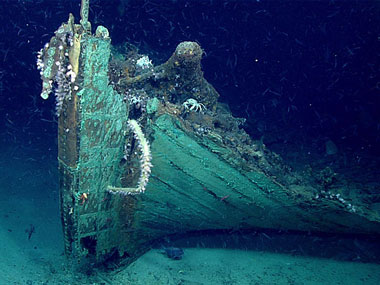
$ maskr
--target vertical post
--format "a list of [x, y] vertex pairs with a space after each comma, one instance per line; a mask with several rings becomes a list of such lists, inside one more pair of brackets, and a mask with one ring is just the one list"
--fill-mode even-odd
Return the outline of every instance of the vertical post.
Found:
[[110, 39], [105, 39], [88, 34], [81, 38], [79, 61], [80, 62], [76, 84], [78, 90], [72, 93], [72, 99], [64, 101], [63, 110], [59, 118], [59, 153], [61, 216], [64, 227], [65, 249], [66, 255], [75, 258], [90, 255], [100, 260], [103, 256], [116, 250], [122, 252], [128, 241], [126, 232], [121, 230], [123, 225], [119, 218], [119, 210], [125, 203], [125, 197], [115, 197], [111, 200], [106, 187], [121, 179], [120, 162], [123, 156], [124, 131], [127, 124], [127, 109], [122, 96], [115, 91], [109, 83], [108, 72], [108, 66], [111, 50]]
[[89, 4], [90, 0], [81, 0], [81, 5], [80, 14], [81, 18], [80, 22], [82, 26], [85, 31], [91, 31], [91, 25], [89, 21], [88, 22], [89, 10]]

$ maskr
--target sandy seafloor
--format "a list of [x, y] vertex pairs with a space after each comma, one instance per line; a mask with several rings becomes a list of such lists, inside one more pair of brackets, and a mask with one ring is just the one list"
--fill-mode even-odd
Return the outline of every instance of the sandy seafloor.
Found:
[[[350, 262], [312, 256], [299, 256], [290, 254], [232, 248], [184, 247], [185, 253], [182, 260], [172, 260], [163, 255], [159, 249], [152, 249], [128, 267], [110, 272], [106, 272], [90, 268], [91, 264], [86, 265], [88, 270], [80, 270], [78, 265], [68, 263], [63, 253], [63, 241], [59, 213], [56, 150], [49, 148], [49, 141], [40, 140], [18, 143], [15, 138], [15, 143], [2, 143], [0, 155], [0, 205], [1, 209], [0, 222], [0, 285], [7, 284], [380, 284], [380, 264], [360, 262], [360, 255], [357, 262]], [[28, 240], [31, 225], [36, 229]]]

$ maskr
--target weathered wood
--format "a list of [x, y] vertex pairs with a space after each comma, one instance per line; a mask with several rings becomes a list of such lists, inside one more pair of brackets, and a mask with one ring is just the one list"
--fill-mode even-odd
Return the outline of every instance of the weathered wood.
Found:
[[[152, 177], [145, 195], [141, 197], [143, 208], [137, 213], [142, 217], [139, 224], [140, 230], [156, 235], [151, 226], [158, 225], [158, 236], [163, 227], [170, 233], [193, 230], [247, 228], [268, 228], [331, 232], [380, 233], [379, 220], [370, 212], [363, 208], [354, 213], [343, 208], [340, 204], [330, 200], [316, 200], [308, 194], [300, 190], [296, 192], [280, 184], [275, 180], [258, 171], [246, 171], [232, 165], [218, 154], [213, 153], [209, 148], [210, 140], [207, 136], [197, 137], [182, 127], [179, 119], [168, 115], [161, 115], [149, 127], [153, 128], [152, 142], [153, 168]], [[225, 147], [223, 152], [233, 152]]]
[[[317, 195], [318, 189], [293, 173], [282, 163], [280, 158], [249, 138], [238, 126], [239, 120], [232, 117], [230, 112], [217, 103], [218, 94], [204, 78], [200, 68], [200, 47], [194, 43], [188, 43], [177, 49], [169, 61], [158, 68], [164, 76], [151, 81], [152, 71], [146, 76], [138, 75], [123, 81], [123, 86], [111, 85], [110, 78], [116, 78], [109, 69], [111, 47], [109, 38], [95, 37], [87, 33], [73, 36], [80, 40], [80, 52], [76, 59], [77, 77], [71, 87], [71, 96], [65, 98], [59, 120], [58, 134], [61, 214], [64, 233], [65, 253], [73, 258], [94, 257], [98, 262], [123, 257], [126, 264], [140, 256], [148, 247], [151, 242], [168, 234], [215, 229], [239, 229], [262, 228], [331, 232], [380, 234], [380, 216], [363, 205], [349, 207], [340, 200]], [[153, 168], [145, 193], [138, 195], [125, 195], [111, 194], [108, 187], [133, 187], [137, 182], [140, 171], [139, 154], [133, 136], [126, 131], [127, 118], [131, 114], [139, 121], [150, 144]], [[188, 110], [182, 104], [190, 95], [206, 106], [206, 110]], [[179, 81], [186, 90], [173, 91], [172, 87]], [[117, 90], [128, 94], [130, 101], [126, 100]], [[192, 82], [197, 85], [195, 89], [190, 88]]]

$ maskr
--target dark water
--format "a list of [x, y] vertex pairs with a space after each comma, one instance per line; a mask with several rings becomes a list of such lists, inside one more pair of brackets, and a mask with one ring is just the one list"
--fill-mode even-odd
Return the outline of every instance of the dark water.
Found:
[[[219, 92], [221, 102], [228, 103], [234, 116], [246, 118], [245, 130], [255, 139], [261, 139], [267, 147], [279, 153], [295, 168], [325, 155], [326, 142], [331, 141], [338, 151], [348, 157], [345, 163], [347, 176], [354, 166], [366, 172], [365, 178], [372, 198], [375, 204], [380, 202], [380, 158], [380, 1], [196, 1], [125, 1], [99, 1], [91, 0], [90, 21], [93, 26], [104, 25], [109, 29], [113, 45], [119, 45], [128, 42], [137, 46], [140, 52], [148, 54], [155, 65], [165, 61], [181, 41], [197, 41], [205, 52], [202, 62], [205, 77]], [[80, 0], [44, 1], [0, 0], [0, 145], [2, 153], [1, 170], [1, 197], [7, 197], [11, 187], [14, 202], [21, 194], [29, 200], [46, 198], [48, 194], [56, 202], [57, 190], [52, 193], [48, 189], [58, 189], [56, 166], [56, 123], [54, 100], [42, 100], [39, 96], [41, 89], [41, 81], [35, 64], [37, 51], [48, 41], [61, 23], [66, 21], [70, 12], [79, 20]], [[305, 245], [328, 238], [323, 256], [333, 257], [334, 241], [344, 245], [338, 255], [344, 260], [354, 260], [359, 252], [367, 250], [375, 254], [361, 254], [366, 261], [378, 262], [379, 257], [373, 240], [358, 241], [358, 237], [321, 237], [309, 238], [305, 236]], [[263, 250], [283, 244], [283, 237], [271, 232], [264, 235], [247, 235], [254, 243], [264, 239], [266, 245]], [[36, 177], [23, 169], [27, 165], [44, 177], [43, 186], [39, 184], [27, 192], [25, 178]], [[298, 233], [290, 235], [289, 244], [300, 239]], [[50, 211], [59, 224], [58, 209]], [[25, 224], [26, 236], [30, 234], [29, 222]], [[334, 166], [334, 160], [328, 159], [322, 162]], [[355, 247], [355, 255], [343, 249]], [[42, 159], [44, 164], [29, 165]], [[274, 244], [268, 246], [269, 237]], [[223, 246], [223, 242], [218, 240], [217, 244]], [[293, 249], [286, 248], [285, 253]], [[14, 167], [10, 174], [9, 167]]]
[[[90, 20], [94, 27], [101, 24], [109, 28], [113, 44], [117, 45], [127, 41], [138, 46], [141, 52], [149, 54], [155, 64], [161, 63], [168, 58], [179, 42], [186, 40], [198, 41], [206, 53], [202, 62], [206, 78], [217, 89], [221, 96], [220, 100], [229, 103], [234, 115], [247, 119], [246, 130], [255, 138], [274, 133], [281, 133], [281, 140], [288, 141], [295, 137], [315, 140], [327, 137], [337, 144], [378, 154], [380, 112], [378, 112], [379, 86], [379, 58], [380, 42], [379, 3], [375, 1], [91, 1]], [[33, 112], [35, 116], [49, 120], [52, 101], [44, 102], [35, 97], [40, 88], [39, 76], [35, 69], [35, 55], [71, 11], [79, 19], [79, 1], [3, 1], [1, 3], [1, 89], [2, 124], [11, 122], [27, 124], [29, 119], [19, 113]]]

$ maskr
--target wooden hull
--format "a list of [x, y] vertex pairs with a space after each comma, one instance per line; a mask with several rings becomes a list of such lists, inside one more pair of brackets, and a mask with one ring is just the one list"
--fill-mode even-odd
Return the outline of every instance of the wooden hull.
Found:
[[[163, 98], [154, 110], [148, 110], [140, 120], [143, 124], [143, 130], [150, 144], [153, 168], [145, 193], [138, 195], [122, 195], [112, 194], [107, 190], [109, 186], [129, 187], [137, 182], [139, 171], [138, 153], [133, 147], [133, 140], [130, 135], [125, 134], [128, 115], [133, 114], [132, 107], [118, 91], [124, 91], [123, 86], [116, 90], [110, 83], [109, 71], [111, 47], [109, 39], [91, 35], [85, 30], [76, 27], [75, 34], [80, 41], [76, 47], [78, 73], [68, 97], [64, 101], [59, 120], [59, 144], [60, 196], [61, 214], [65, 240], [65, 251], [68, 256], [77, 259], [92, 257], [99, 262], [121, 258], [128, 264], [147, 250], [153, 241], [170, 234], [217, 229], [230, 229], [234, 230], [259, 228], [344, 233], [380, 234], [380, 216], [363, 205], [350, 206], [338, 196], [316, 194], [319, 190], [297, 178], [284, 166], [279, 158], [266, 150], [261, 150], [236, 127], [215, 127], [226, 122], [233, 126], [236, 120], [229, 114], [224, 117], [217, 103], [218, 94], [205, 80], [200, 69], [201, 48], [194, 43], [185, 42], [182, 46], [184, 52], [174, 54], [168, 62], [149, 74], [126, 80], [129, 93], [143, 86], [148, 94], [147, 107]], [[180, 104], [172, 104], [168, 94], [177, 79], [175, 74], [192, 74], [183, 78], [183, 85], [197, 84], [197, 100], [207, 97], [203, 102], [213, 116], [187, 110]], [[161, 84], [149, 85], [151, 76], [156, 76], [158, 71], [166, 75]], [[132, 154], [125, 159], [128, 146]], [[208, 132], [199, 132], [207, 127]], [[186, 82], [186, 78], [191, 78], [192, 82]]]

